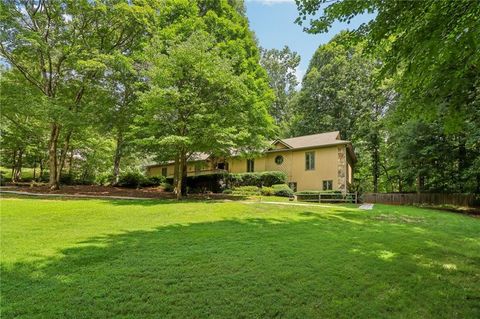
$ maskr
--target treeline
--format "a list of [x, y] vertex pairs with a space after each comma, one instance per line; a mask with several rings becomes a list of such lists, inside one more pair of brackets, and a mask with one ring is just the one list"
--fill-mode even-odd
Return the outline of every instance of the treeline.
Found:
[[248, 26], [243, 1], [227, 0], [170, 1], [166, 0], [136, 1], [2, 1], [0, 9], [1, 54], [4, 61], [1, 82], [2, 122], [1, 165], [13, 167], [13, 181], [20, 179], [22, 166], [40, 166], [41, 179], [47, 176], [51, 189], [57, 189], [63, 177], [87, 183], [107, 176], [117, 182], [121, 168], [136, 167], [149, 161], [175, 160], [175, 183], [180, 195], [185, 194], [186, 160], [197, 151], [226, 155], [232, 148], [254, 150], [262, 147], [265, 139], [273, 136], [274, 124], [267, 112], [274, 96], [268, 84], [267, 75], [259, 63], [260, 51]]
[[1, 165], [12, 169], [12, 180], [20, 180], [22, 167], [38, 167], [39, 178], [47, 181], [54, 190], [63, 179], [83, 183], [108, 180], [116, 184], [121, 172], [155, 161], [175, 160], [175, 186], [180, 196], [186, 192], [186, 162], [195, 151], [225, 156], [233, 149], [250, 153], [262, 150], [267, 139], [339, 130], [344, 138], [352, 140], [359, 160], [355, 175], [355, 187], [361, 191], [391, 191], [480, 192], [480, 13], [479, 2], [468, 0], [442, 0], [373, 2], [360, 0], [352, 7], [349, 1], [298, 1], [300, 23], [319, 10], [328, 8], [323, 16], [311, 20], [304, 30], [314, 33], [327, 31], [334, 20], [348, 21], [361, 12], [377, 12], [375, 19], [356, 30], [341, 33], [317, 50], [309, 65], [300, 90], [295, 73], [300, 61], [299, 55], [287, 48], [261, 51], [248, 25], [242, 0], [58, 1], [7, 1], [0, 3], [1, 57]]
[[[288, 94], [283, 109], [288, 109], [288, 116], [276, 117], [285, 137], [335, 130], [340, 130], [342, 137], [352, 141], [359, 160], [355, 174], [355, 187], [361, 191], [386, 192], [480, 192], [480, 36], [480, 5], [478, 1], [462, 0], [457, 1], [443, 0], [374, 2], [358, 0], [353, 7], [350, 1], [298, 1], [300, 16], [297, 22], [311, 21], [305, 28], [306, 32], [317, 33], [327, 31], [334, 20], [349, 21], [356, 15], [366, 12], [377, 12], [376, 18], [356, 30], [341, 33], [328, 43], [319, 47], [311, 60], [299, 92], [283, 90], [277, 96]], [[285, 49], [282, 56], [289, 63], [277, 63], [269, 70], [270, 63], [264, 63], [268, 73], [273, 75], [284, 65], [298, 65], [295, 54]], [[314, 14], [322, 9], [324, 13], [319, 19]], [[288, 82], [288, 76], [284, 72], [283, 83]]]

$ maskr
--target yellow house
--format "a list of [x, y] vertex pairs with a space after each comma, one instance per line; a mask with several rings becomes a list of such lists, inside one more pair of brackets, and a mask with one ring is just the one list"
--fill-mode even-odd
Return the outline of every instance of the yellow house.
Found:
[[[274, 140], [269, 148], [261, 156], [249, 158], [234, 156], [222, 158], [213, 157], [203, 153], [194, 155], [187, 163], [187, 176], [193, 176], [223, 172], [234, 173], [273, 171], [281, 171], [286, 173], [289, 185], [294, 191], [317, 190], [338, 190], [345, 192], [353, 180], [353, 168], [356, 158], [350, 141], [340, 140], [340, 133], [332, 132]], [[174, 173], [174, 165], [171, 161], [165, 164], [158, 164], [147, 166], [147, 175], [152, 176], [162, 175], [168, 178], [172, 178]]]

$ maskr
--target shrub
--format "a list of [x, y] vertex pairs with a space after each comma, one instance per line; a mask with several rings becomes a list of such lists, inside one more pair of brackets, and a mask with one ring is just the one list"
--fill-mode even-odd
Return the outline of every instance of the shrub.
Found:
[[159, 186], [163, 183], [166, 182], [166, 178], [163, 176], [152, 176], [150, 177], [146, 177], [141, 181], [140, 186], [145, 187], [150, 187]]
[[300, 191], [295, 193], [297, 195], [317, 195], [320, 193], [338, 194], [341, 194], [341, 191], [335, 190], [322, 191], [320, 190], [308, 190], [304, 191]]
[[256, 186], [239, 186], [241, 187], [234, 188], [232, 194], [237, 195], [260, 195], [260, 188], [259, 188]]
[[164, 182], [160, 184], [160, 188], [161, 186], [165, 192], [173, 192], [174, 188], [173, 185], [167, 182]]
[[102, 173], [98, 175], [97, 174], [95, 181], [96, 184], [103, 186], [108, 186], [114, 183], [114, 177], [112, 173]]
[[226, 189], [221, 193], [226, 194], [232, 194], [233, 192], [233, 190], [231, 189]]
[[278, 171], [268, 171], [260, 173], [260, 178], [263, 186], [271, 187], [272, 185], [281, 184], [285, 184], [287, 181], [287, 176], [284, 172]]
[[290, 187], [286, 184], [276, 184], [272, 186], [272, 188], [274, 191], [274, 195], [276, 196], [289, 197], [293, 195], [294, 193]]
[[74, 185], [76, 182], [75, 178], [73, 174], [62, 174], [60, 177], [60, 184], [67, 185]]
[[243, 186], [254, 186], [261, 187], [263, 186], [270, 187], [275, 184], [281, 184], [286, 183], [287, 177], [284, 172], [276, 171], [265, 171], [267, 172], [250, 173], [232, 174], [228, 174], [227, 179], [228, 185], [233, 188]]
[[261, 195], [266, 196], [273, 196], [275, 192], [273, 188], [271, 187], [262, 187], [261, 190]]
[[127, 172], [120, 175], [118, 186], [122, 187], [131, 188], [138, 188], [145, 182], [146, 178], [143, 174], [139, 173], [141, 172], [129, 171], [131, 172]]

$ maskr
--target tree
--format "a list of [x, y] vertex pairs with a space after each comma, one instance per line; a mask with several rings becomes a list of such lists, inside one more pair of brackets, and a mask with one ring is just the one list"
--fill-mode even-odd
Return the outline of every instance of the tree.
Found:
[[[480, 74], [480, 56], [478, 52], [480, 45], [480, 6], [477, 1], [472, 0], [380, 1], [361, 0], [355, 2], [343, 0], [333, 2], [326, 0], [297, 0], [300, 16], [296, 21], [301, 24], [310, 16], [320, 11], [324, 12], [320, 17], [311, 19], [306, 30], [311, 33], [326, 32], [335, 20], [349, 22], [354, 16], [367, 12], [375, 12], [376, 16], [372, 21], [359, 27], [354, 33], [359, 37], [367, 40], [371, 51], [381, 47], [385, 50], [382, 55], [383, 66], [379, 77], [395, 77], [395, 89], [399, 95], [396, 111], [402, 115], [402, 123], [420, 119], [424, 125], [441, 125], [439, 132], [454, 148], [442, 155], [447, 157], [453, 152], [456, 158], [452, 166], [456, 168], [458, 178], [457, 191], [480, 189], [480, 174], [475, 168], [479, 160], [478, 143], [472, 141], [472, 136], [476, 137], [480, 128], [478, 117], [478, 109]], [[411, 151], [420, 156], [419, 149], [411, 148]]]
[[303, 135], [329, 131], [340, 131], [342, 138], [352, 140], [356, 146], [359, 160], [357, 167], [358, 176], [362, 181], [371, 180], [367, 183], [362, 182], [362, 189], [378, 191], [381, 172], [381, 159], [380, 151], [385, 135], [383, 124], [383, 119], [393, 101], [394, 94], [389, 83], [376, 83], [375, 77], [379, 64], [379, 60], [364, 54], [364, 43], [351, 44], [349, 33], [343, 32], [338, 35], [328, 43], [319, 47], [311, 60], [300, 91], [292, 104], [292, 108], [295, 114], [291, 128], [293, 135]]
[[48, 144], [50, 176], [49, 186], [56, 190], [59, 186], [59, 179], [72, 133], [72, 126], [63, 133], [64, 146], [60, 153], [58, 145], [65, 122], [75, 118], [75, 113], [79, 111], [82, 99], [92, 80], [101, 75], [106, 63], [118, 53], [128, 51], [132, 44], [145, 30], [145, 24], [153, 12], [149, 6], [132, 4], [128, 1], [29, 1], [21, 2], [8, 0], [0, 4], [0, 21], [1, 39], [0, 52], [9, 65], [13, 67], [46, 98], [50, 125], [50, 135]]
[[285, 46], [282, 50], [274, 49], [263, 49], [261, 52], [262, 54], [260, 62], [267, 72], [269, 79], [270, 87], [275, 91], [275, 100], [270, 110], [270, 113], [280, 128], [282, 132], [280, 135], [288, 135], [290, 120], [291, 122], [291, 116], [290, 103], [298, 85], [296, 74], [297, 69], [300, 62], [300, 56], [295, 52], [291, 51], [289, 47]]
[[148, 74], [151, 82], [151, 87], [142, 97], [143, 104], [142, 121], [150, 134], [152, 143], [156, 144], [160, 150], [164, 147], [176, 153], [175, 170], [180, 174], [176, 181], [177, 194], [178, 198], [185, 194], [186, 161], [200, 151], [212, 154], [227, 154], [235, 148], [258, 143], [259, 134], [268, 134], [269, 124], [266, 105], [260, 101], [256, 102], [255, 94], [250, 92], [244, 82], [244, 77], [235, 75], [231, 61], [222, 57], [212, 37], [203, 32], [194, 34], [185, 41], [178, 42], [166, 49], [166, 54], [157, 54], [157, 44], [153, 44], [152, 60], [154, 64]]
[[39, 92], [29, 84], [17, 70], [2, 70], [0, 81], [0, 104], [2, 108], [0, 126], [2, 132], [1, 137], [2, 161], [3, 165], [10, 164], [12, 168], [12, 182], [18, 182], [21, 178], [22, 167], [30, 152], [35, 159], [41, 160], [42, 154], [41, 148], [44, 147], [44, 142], [46, 139], [47, 128], [44, 123], [45, 116], [44, 107], [44, 100]]

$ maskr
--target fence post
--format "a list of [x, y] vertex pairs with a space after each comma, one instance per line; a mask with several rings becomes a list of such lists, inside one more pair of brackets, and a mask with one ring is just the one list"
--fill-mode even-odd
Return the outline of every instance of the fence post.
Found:
[[321, 203], [321, 193], [319, 193], [319, 203]]
[[358, 192], [355, 192], [355, 204], [357, 204], [358, 198]]

